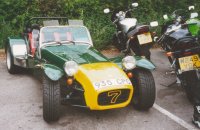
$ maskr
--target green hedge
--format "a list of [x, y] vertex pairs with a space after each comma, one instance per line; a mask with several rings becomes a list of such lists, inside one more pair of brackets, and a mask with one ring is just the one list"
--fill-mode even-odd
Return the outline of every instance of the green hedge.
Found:
[[[115, 26], [111, 23], [110, 19], [110, 15], [103, 14], [103, 9], [108, 7], [112, 9], [117, 8], [125, 8], [131, 4], [132, 0], [5, 0], [0, 2], [0, 48], [3, 48], [7, 37], [9, 36], [20, 35], [23, 29], [25, 19], [28, 17], [43, 16], [66, 16], [70, 19], [80, 19], [84, 20], [84, 24], [88, 27], [91, 33], [95, 47], [100, 49], [112, 43], [112, 36], [115, 30]], [[147, 23], [151, 21], [157, 20], [162, 21], [162, 15], [166, 13], [170, 14], [173, 10], [181, 8], [186, 9], [190, 5], [195, 5], [198, 13], [200, 9], [200, 0], [137, 0], [133, 1], [139, 3], [139, 7], [133, 11], [133, 15], [138, 19], [140, 23]]]

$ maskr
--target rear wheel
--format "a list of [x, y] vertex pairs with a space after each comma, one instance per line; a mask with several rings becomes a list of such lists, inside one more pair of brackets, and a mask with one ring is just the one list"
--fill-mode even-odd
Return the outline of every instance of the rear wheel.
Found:
[[150, 60], [151, 52], [150, 53], [151, 44], [146, 44], [148, 45], [143, 45], [140, 47], [141, 51], [140, 50], [141, 56], [145, 56], [146, 58], [146, 59]]
[[143, 55], [144, 55], [146, 59], [151, 60], [151, 54], [149, 48], [145, 48], [143, 51]]
[[137, 55], [140, 56], [145, 56], [146, 59], [150, 60], [151, 54], [150, 49], [152, 45], [151, 44], [145, 45], [139, 45], [139, 43], [135, 41], [133, 41], [129, 44], [132, 44], [130, 46], [132, 51]]
[[192, 91], [189, 85], [187, 86], [185, 86], [185, 90], [188, 100], [192, 103], [194, 103], [194, 94], [193, 96]]
[[57, 121], [59, 119], [60, 113], [60, 86], [59, 81], [53, 81], [48, 78], [49, 77], [44, 76], [43, 81], [43, 117], [45, 121], [49, 122], [53, 121]]
[[14, 66], [14, 61], [13, 54], [12, 54], [10, 46], [7, 46], [6, 51], [6, 63], [7, 69], [10, 74], [15, 74], [18, 72], [19, 66], [18, 68], [15, 64]]
[[134, 92], [132, 100], [132, 103], [135, 108], [142, 110], [146, 110], [152, 107], [154, 103], [155, 99], [155, 84], [154, 79], [152, 73], [148, 70], [138, 69], [134, 72], [134, 76], [131, 80], [133, 84], [134, 88]]
[[185, 80], [185, 84], [183, 84], [183, 86], [185, 90], [188, 100], [192, 103], [194, 103], [195, 98], [200, 96], [199, 95], [198, 93], [200, 89], [200, 79], [198, 79], [196, 72], [197, 71], [188, 71], [190, 72], [186, 72], [184, 75]]

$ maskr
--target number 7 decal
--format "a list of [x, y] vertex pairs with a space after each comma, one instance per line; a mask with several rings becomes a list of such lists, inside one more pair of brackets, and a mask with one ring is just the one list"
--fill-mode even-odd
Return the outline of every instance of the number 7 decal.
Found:
[[121, 90], [115, 90], [113, 91], [109, 91], [108, 93], [108, 97], [112, 97], [111, 101], [109, 102], [112, 104], [116, 103], [116, 102], [118, 98], [121, 94]]

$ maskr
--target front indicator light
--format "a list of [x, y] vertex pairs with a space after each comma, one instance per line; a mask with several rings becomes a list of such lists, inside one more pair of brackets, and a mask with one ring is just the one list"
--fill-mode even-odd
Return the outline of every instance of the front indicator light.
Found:
[[67, 82], [67, 85], [72, 85], [73, 83], [73, 79], [72, 78], [68, 78], [66, 82]]
[[130, 79], [131, 78], [133, 77], [133, 74], [130, 72], [128, 72], [127, 75]]

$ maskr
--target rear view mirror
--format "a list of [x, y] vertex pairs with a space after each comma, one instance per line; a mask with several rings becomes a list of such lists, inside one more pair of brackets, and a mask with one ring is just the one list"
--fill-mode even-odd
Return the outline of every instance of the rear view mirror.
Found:
[[166, 21], [168, 19], [168, 15], [166, 13], [164, 16], [163, 14], [163, 17]]
[[105, 9], [104, 10], [105, 15], [106, 14], [110, 12], [110, 10], [111, 9], [107, 8]]
[[132, 3], [132, 7], [138, 7], [138, 3]]
[[198, 17], [198, 14], [199, 13], [195, 12], [190, 14], [190, 18], [194, 18]]
[[189, 6], [188, 9], [190, 10], [194, 10], [196, 8], [193, 6]]
[[150, 26], [153, 27], [157, 27], [158, 25], [158, 21], [154, 21], [150, 23]]

